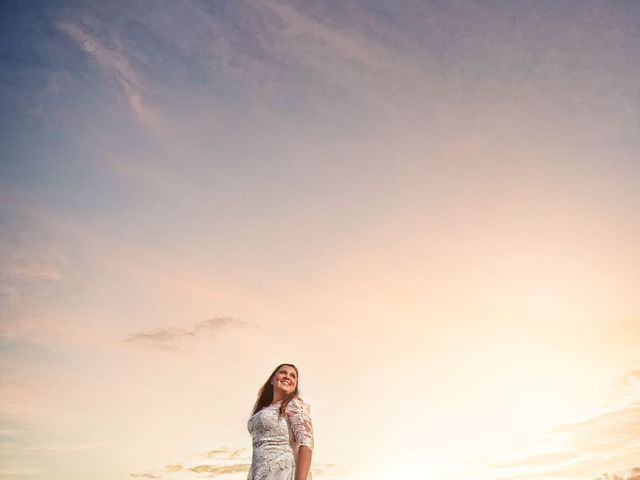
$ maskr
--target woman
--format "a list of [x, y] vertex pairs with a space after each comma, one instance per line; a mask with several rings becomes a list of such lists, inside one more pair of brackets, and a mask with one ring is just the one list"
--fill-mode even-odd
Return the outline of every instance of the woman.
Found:
[[310, 469], [314, 440], [309, 405], [299, 397], [298, 386], [298, 370], [293, 364], [281, 364], [272, 373], [260, 390], [251, 416], [248, 421], [248, 429], [252, 437], [253, 450], [252, 461], [247, 480], [312, 480]]

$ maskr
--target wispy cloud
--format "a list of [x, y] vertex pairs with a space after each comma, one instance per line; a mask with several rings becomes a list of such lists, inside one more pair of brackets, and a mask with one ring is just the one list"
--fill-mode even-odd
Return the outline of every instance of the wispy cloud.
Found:
[[319, 463], [314, 463], [312, 466], [313, 475], [320, 476], [340, 476], [345, 475], [348, 471], [347, 469], [332, 463], [323, 464]]
[[640, 480], [640, 467], [635, 467], [631, 469], [612, 474], [605, 473], [604, 475], [596, 478], [595, 480]]
[[165, 327], [153, 329], [149, 331], [137, 332], [130, 335], [125, 338], [125, 342], [162, 350], [175, 351], [183, 351], [185, 347], [182, 342], [189, 339], [211, 338], [216, 336], [219, 331], [228, 328], [243, 328], [249, 326], [248, 322], [233, 318], [225, 317], [216, 317], [199, 322], [192, 326], [188, 327]]
[[203, 455], [208, 458], [227, 458], [232, 459], [239, 458], [246, 453], [247, 448], [230, 449], [226, 447], [222, 447], [222, 448], [210, 450]]
[[130, 107], [140, 121], [144, 124], [151, 127], [157, 126], [157, 119], [145, 104], [144, 95], [149, 89], [124, 54], [106, 45], [103, 41], [79, 24], [75, 23], [62, 23], [57, 26], [76, 42], [82, 50], [89, 54], [94, 61], [101, 66], [106, 76], [117, 83], [125, 97]]
[[[17, 280], [34, 281], [58, 281], [62, 275], [61, 271], [65, 260], [64, 256], [55, 245], [48, 241], [46, 233], [42, 231], [41, 226], [35, 224], [34, 220], [14, 206], [9, 209], [3, 207], [0, 211], [0, 262], [3, 266], [2, 272], [3, 278], [10, 277]], [[11, 197], [4, 197], [5, 206], [13, 201]]]
[[267, 0], [254, 4], [256, 8], [268, 12], [279, 19], [278, 31], [282, 37], [292, 40], [286, 44], [288, 53], [301, 63], [319, 67], [323, 65], [331, 67], [335, 66], [335, 61], [339, 61], [356, 68], [364, 68], [375, 70], [388, 66], [388, 61], [381, 49], [358, 37], [352, 32], [344, 30], [340, 31], [315, 18], [305, 14], [289, 4], [276, 0]]
[[[634, 400], [610, 408], [582, 420], [561, 425], [551, 432], [546, 446], [534, 452], [522, 455], [518, 458], [493, 463], [490, 468], [499, 473], [498, 478], [522, 479], [535, 477], [544, 474], [554, 478], [578, 479], [593, 475], [604, 468], [616, 470], [628, 469], [640, 456], [640, 396], [635, 390]], [[632, 388], [637, 375], [637, 369], [620, 377]], [[610, 477], [616, 480], [628, 477]]]
[[[260, 100], [279, 97], [303, 96], [306, 105], [325, 104], [327, 94], [356, 99], [371, 106], [387, 109], [398, 101], [415, 100], [433, 79], [418, 61], [399, 54], [396, 44], [404, 32], [394, 31], [384, 43], [353, 21], [337, 22], [326, 15], [316, 13], [302, 3], [277, 0], [266, 0], [262, 2], [237, 2], [233, 8], [208, 8], [196, 2], [185, 2], [179, 7], [167, 6], [177, 23], [161, 21], [155, 16], [142, 17], [134, 11], [126, 14], [171, 48], [161, 53], [137, 43], [132, 43], [112, 24], [108, 24], [110, 37], [95, 34], [79, 20], [71, 18], [58, 27], [77, 43], [102, 69], [106, 77], [117, 84], [141, 122], [148, 125], [158, 125], [158, 119], [149, 108], [147, 98], [151, 89], [162, 88], [164, 79], [141, 75], [147, 59], [161, 56], [166, 63], [176, 62], [170, 74], [173, 79], [170, 88], [181, 85], [185, 88], [196, 88], [204, 102], [214, 89], [229, 82], [244, 94]], [[189, 28], [176, 33], [175, 25], [187, 24]], [[201, 73], [207, 75], [207, 82], [202, 83]], [[121, 45], [128, 45], [133, 50], [129, 53]]]
[[[388, 47], [352, 28], [339, 27], [331, 24], [327, 19], [312, 15], [301, 7], [277, 0], [268, 0], [263, 2], [251, 3], [255, 14], [265, 19], [260, 24], [262, 31], [256, 29], [253, 34], [267, 39], [263, 43], [271, 54], [289, 69], [293, 68], [311, 74], [306, 83], [317, 86], [329, 84], [337, 88], [337, 92], [346, 93], [352, 97], [364, 99], [372, 105], [383, 105], [393, 93], [408, 88], [415, 90], [415, 75], [417, 71], [401, 61]], [[398, 88], [398, 80], [403, 84], [403, 88]]]
[[183, 464], [169, 464], [171, 465], [166, 465], [163, 469], [163, 471], [168, 472], [178, 472], [183, 470], [185, 468], [181, 465]]
[[640, 369], [636, 369], [629, 372], [621, 377], [620, 378], [617, 385], [618, 389], [619, 395], [623, 400], [631, 398], [631, 399], [635, 398], [640, 397]]
[[197, 473], [207, 473], [216, 475], [221, 474], [239, 473], [248, 471], [250, 464], [248, 463], [239, 463], [232, 465], [218, 465], [204, 464], [188, 468], [188, 470]]
[[[276, 0], [269, 0], [262, 2], [237, 2], [234, 9], [208, 9], [189, 3], [182, 14], [190, 23], [189, 32], [183, 32], [180, 38], [167, 38], [171, 42], [175, 42], [185, 55], [202, 57], [213, 84], [225, 79], [250, 96], [259, 100], [284, 97], [288, 99], [301, 96], [306, 105], [326, 104], [327, 95], [350, 98], [376, 106], [386, 106], [391, 98], [405, 97], [418, 89], [422, 90], [426, 80], [423, 71], [415, 63], [400, 56], [392, 44], [379, 41], [349, 22], [337, 23], [325, 15], [317, 15], [303, 4]], [[152, 30], [161, 31], [161, 27], [153, 25]]]
[[65, 257], [57, 247], [42, 241], [32, 241], [24, 242], [17, 236], [10, 234], [0, 234], [0, 262], [3, 266], [0, 276], [0, 301], [6, 310], [9, 306], [15, 307], [28, 303], [28, 299], [37, 290], [42, 291], [49, 284], [57, 282], [62, 279]]
[[171, 474], [181, 472], [189, 474], [210, 474], [207, 476], [213, 476], [237, 473], [243, 473], [248, 471], [250, 466], [250, 453], [248, 448], [239, 448], [231, 449], [227, 447], [220, 447], [208, 451], [203, 454], [198, 455], [198, 458], [205, 457], [203, 458], [215, 459], [215, 463], [203, 463], [197, 459], [193, 461], [191, 466], [181, 463], [170, 464], [166, 465], [160, 469], [149, 469], [144, 472], [130, 474], [131, 476], [145, 478], [163, 478], [162, 474], [168, 473]]
[[16, 206], [14, 200], [7, 195], [5, 204], [0, 209], [0, 275], [0, 318], [8, 319], [0, 325], [0, 336], [11, 339], [23, 336], [26, 326], [20, 321], [25, 310], [32, 308], [37, 301], [52, 295], [62, 284], [68, 267], [68, 260], [64, 249], [59, 242], [43, 224]]
[[[160, 469], [149, 469], [144, 472], [129, 474], [132, 476], [142, 478], [163, 478], [163, 474], [171, 474], [180, 472], [184, 473], [205, 474], [209, 477], [215, 477], [219, 475], [224, 475], [241, 473], [245, 473], [249, 470], [251, 463], [251, 448], [236, 448], [220, 447], [208, 451], [199, 456], [211, 459], [215, 459], [213, 463], [201, 463], [197, 461], [192, 461], [193, 465], [189, 466], [182, 463], [178, 463], [166, 465]], [[347, 470], [332, 463], [320, 463], [314, 461], [312, 468], [314, 475], [333, 476], [344, 474]]]

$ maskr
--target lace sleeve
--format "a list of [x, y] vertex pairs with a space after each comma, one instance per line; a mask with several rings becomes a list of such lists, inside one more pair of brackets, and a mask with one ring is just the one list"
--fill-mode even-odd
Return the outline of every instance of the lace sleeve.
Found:
[[294, 398], [287, 406], [286, 413], [295, 438], [295, 442], [298, 449], [302, 444], [313, 450], [314, 444], [313, 429], [310, 414], [310, 406], [300, 398]]

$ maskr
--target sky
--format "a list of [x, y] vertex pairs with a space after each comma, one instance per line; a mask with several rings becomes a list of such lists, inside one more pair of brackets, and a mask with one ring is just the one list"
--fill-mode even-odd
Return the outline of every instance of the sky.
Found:
[[215, 0], [7, 1], [0, 5], [0, 263], [0, 477], [7, 480], [246, 479], [252, 452], [246, 424], [258, 391], [276, 365], [287, 361], [299, 367], [301, 397], [310, 405], [315, 437], [312, 469], [315, 480], [380, 480], [399, 477], [438, 480], [638, 480], [640, 476], [640, 103], [640, 5], [635, 1]]

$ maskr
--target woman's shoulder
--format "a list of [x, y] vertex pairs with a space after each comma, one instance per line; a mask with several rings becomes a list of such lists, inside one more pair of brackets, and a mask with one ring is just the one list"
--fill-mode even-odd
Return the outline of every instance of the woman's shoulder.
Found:
[[287, 406], [287, 410], [299, 410], [308, 411], [309, 409], [309, 404], [299, 396], [294, 396], [290, 401]]

